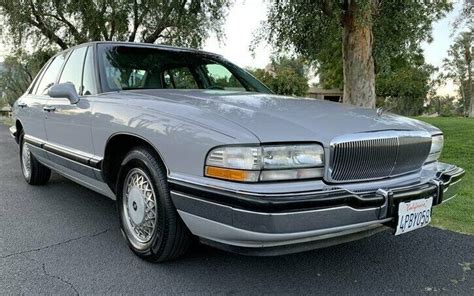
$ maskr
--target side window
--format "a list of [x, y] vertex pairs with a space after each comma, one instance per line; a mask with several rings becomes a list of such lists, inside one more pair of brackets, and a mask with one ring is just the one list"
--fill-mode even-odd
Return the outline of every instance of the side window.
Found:
[[130, 75], [128, 79], [128, 87], [133, 88], [142, 88], [144, 83], [144, 78], [147, 73], [145, 70], [134, 69], [130, 72], [129, 76]]
[[202, 67], [210, 83], [209, 88], [229, 90], [234, 90], [243, 91], [247, 90], [245, 88], [233, 74], [225, 67], [219, 64], [208, 64]]
[[47, 89], [52, 86], [55, 82], [57, 77], [58, 76], [62, 66], [65, 59], [66, 53], [62, 54], [61, 54], [54, 58], [54, 59], [44, 73], [36, 88], [35, 93], [37, 95], [42, 95], [47, 93]]
[[94, 63], [93, 52], [92, 47], [89, 47], [87, 51], [86, 59], [84, 65], [83, 80], [82, 85], [83, 83], [83, 95], [93, 95], [97, 93], [97, 90], [95, 80]]
[[87, 48], [82, 46], [81, 48], [75, 49], [70, 55], [67, 61], [60, 78], [59, 83], [69, 82], [73, 83], [75, 87], [78, 94], [82, 94], [82, 75], [85, 56]]
[[28, 89], [28, 93], [30, 94], [34, 93], [35, 89], [36, 89], [38, 84], [47, 68], [47, 65], [48, 67], [50, 61], [48, 59], [48, 61], [41, 69], [37, 74], [33, 81], [32, 82]]
[[179, 68], [171, 69], [165, 71], [164, 76], [164, 84], [166, 88], [185, 89], [197, 89], [199, 88], [195, 79], [193, 75], [188, 67], [183, 67]]

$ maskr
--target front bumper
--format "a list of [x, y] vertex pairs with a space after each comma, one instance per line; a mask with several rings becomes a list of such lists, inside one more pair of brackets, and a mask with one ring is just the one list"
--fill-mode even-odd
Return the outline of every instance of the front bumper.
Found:
[[14, 137], [12, 138], [17, 139], [17, 130], [16, 126], [11, 126], [9, 129], [11, 137]]
[[396, 220], [398, 204], [403, 201], [432, 197], [434, 206], [442, 203], [454, 197], [459, 182], [464, 175], [464, 170], [458, 167], [443, 164], [429, 181], [401, 187], [381, 188], [355, 192], [339, 188], [309, 192], [267, 194], [233, 191], [205, 186], [171, 179], [170, 183], [172, 199], [182, 219], [193, 234], [199, 237], [206, 243], [240, 253], [257, 254], [282, 254], [328, 246], [369, 236], [393, 224]]

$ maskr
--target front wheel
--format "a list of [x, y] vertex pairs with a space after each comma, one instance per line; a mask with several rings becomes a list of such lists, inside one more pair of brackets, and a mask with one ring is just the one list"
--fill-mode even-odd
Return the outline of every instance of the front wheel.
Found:
[[24, 140], [24, 133], [22, 132], [19, 137], [20, 149], [20, 162], [23, 176], [26, 182], [31, 185], [45, 185], [49, 181], [51, 174], [51, 170], [45, 166], [40, 163], [34, 156], [31, 152], [30, 149]]
[[122, 162], [117, 185], [117, 204], [120, 221], [121, 230], [128, 242], [130, 248], [140, 257], [148, 261], [159, 262], [173, 259], [185, 253], [191, 242], [191, 234], [179, 216], [171, 200], [164, 167], [156, 158], [150, 149], [143, 147], [130, 151]]

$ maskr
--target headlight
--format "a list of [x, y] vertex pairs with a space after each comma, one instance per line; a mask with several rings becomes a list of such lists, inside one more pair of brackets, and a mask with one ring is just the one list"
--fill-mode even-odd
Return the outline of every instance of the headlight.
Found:
[[317, 144], [296, 144], [294, 145], [277, 145], [255, 146], [248, 147], [242, 146], [237, 146], [219, 147], [210, 151], [207, 157], [205, 167], [205, 176], [228, 180], [246, 182], [271, 181], [305, 179], [322, 178], [324, 171], [324, 151], [322, 146]]
[[261, 154], [262, 152], [260, 147], [220, 147], [212, 150], [207, 156], [205, 170], [205, 175], [216, 178], [230, 180], [245, 182], [257, 182], [259, 177], [259, 171], [261, 168]]
[[320, 145], [294, 145], [290, 146], [263, 146], [263, 163], [264, 169], [281, 169], [294, 168], [315, 167], [322, 166], [324, 162], [323, 158], [324, 154], [323, 149]]
[[426, 163], [430, 163], [438, 160], [441, 154], [443, 148], [444, 142], [444, 136], [442, 135], [435, 135], [437, 136], [433, 136], [432, 139], [431, 147], [429, 155], [426, 161]]
[[261, 167], [261, 151], [260, 147], [220, 147], [212, 150], [209, 154], [206, 161], [206, 165], [211, 166], [222, 167], [234, 169], [253, 170], [259, 170]]

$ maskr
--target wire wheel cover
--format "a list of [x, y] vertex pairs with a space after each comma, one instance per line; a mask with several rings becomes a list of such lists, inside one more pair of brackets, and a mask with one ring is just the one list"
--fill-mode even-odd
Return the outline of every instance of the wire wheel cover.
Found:
[[123, 191], [123, 200], [122, 205], [125, 216], [125, 224], [128, 231], [138, 243], [146, 243], [150, 241], [156, 228], [157, 219], [156, 196], [152, 185], [146, 174], [141, 169], [133, 168], [128, 174], [125, 180], [125, 185]]
[[22, 163], [23, 173], [26, 179], [29, 179], [31, 175], [31, 153], [26, 143], [23, 143], [22, 148]]

